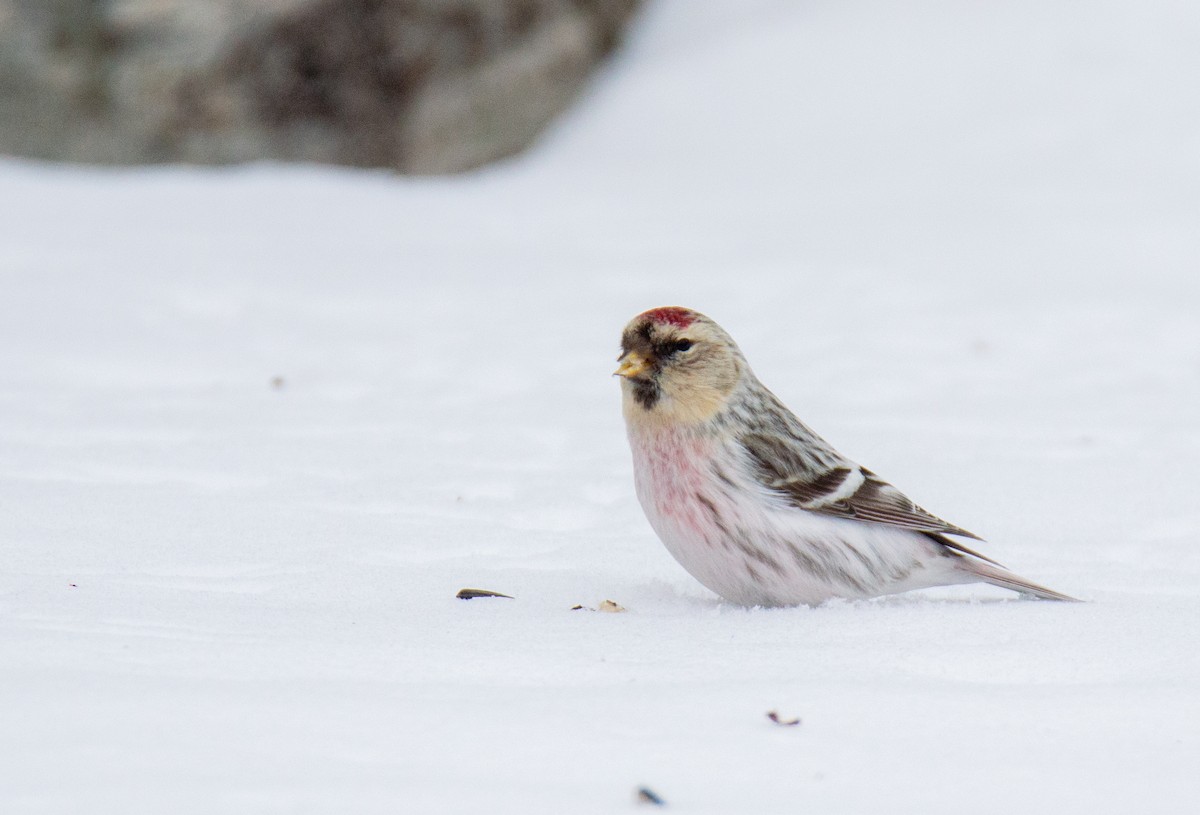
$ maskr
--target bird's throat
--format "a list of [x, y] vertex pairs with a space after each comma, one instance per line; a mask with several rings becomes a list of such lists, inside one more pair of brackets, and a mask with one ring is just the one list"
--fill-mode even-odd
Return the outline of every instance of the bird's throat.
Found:
[[623, 405], [626, 422], [632, 428], [699, 428], [710, 423], [717, 414], [726, 407], [728, 400], [726, 395], [703, 388], [689, 389], [685, 394], [677, 394], [651, 380], [626, 380], [623, 389]]

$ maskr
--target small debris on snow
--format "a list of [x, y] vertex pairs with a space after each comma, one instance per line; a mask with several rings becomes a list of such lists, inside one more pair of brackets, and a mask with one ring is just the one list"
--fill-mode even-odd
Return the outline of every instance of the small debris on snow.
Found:
[[276, 375], [270, 379], [270, 386], [276, 390], [282, 390], [286, 384], [285, 377]]
[[649, 804], [657, 806], [665, 806], [666, 802], [659, 796], [647, 787], [639, 787], [636, 792], [636, 799], [639, 804]]
[[783, 718], [777, 711], [771, 710], [766, 715], [769, 720], [780, 726], [795, 726], [801, 723], [800, 717]]
[[497, 592], [487, 590], [468, 588], [462, 588], [456, 595], [456, 599], [495, 598], [515, 599], [512, 596]]
[[614, 601], [606, 599], [599, 604], [597, 608], [593, 608], [579, 604], [573, 606], [569, 609], [573, 611], [582, 610], [595, 611], [613, 613], [624, 612], [628, 610]]

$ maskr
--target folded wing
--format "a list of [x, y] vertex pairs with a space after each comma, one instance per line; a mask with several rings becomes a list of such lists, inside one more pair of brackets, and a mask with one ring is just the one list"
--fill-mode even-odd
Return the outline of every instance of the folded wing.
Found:
[[760, 483], [767, 489], [780, 494], [793, 506], [800, 510], [903, 528], [925, 533], [947, 547], [989, 562], [995, 562], [944, 536], [949, 535], [981, 540], [977, 535], [947, 522], [921, 508], [897, 489], [868, 470], [847, 460], [829, 468], [818, 471], [810, 470], [802, 459], [781, 454], [779, 440], [749, 433], [740, 439]]

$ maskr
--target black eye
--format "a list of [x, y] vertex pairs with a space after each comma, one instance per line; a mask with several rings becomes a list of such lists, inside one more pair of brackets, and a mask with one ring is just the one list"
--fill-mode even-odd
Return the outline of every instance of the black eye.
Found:
[[686, 351], [693, 347], [693, 343], [689, 340], [681, 339], [668, 344], [666, 347], [669, 354]]

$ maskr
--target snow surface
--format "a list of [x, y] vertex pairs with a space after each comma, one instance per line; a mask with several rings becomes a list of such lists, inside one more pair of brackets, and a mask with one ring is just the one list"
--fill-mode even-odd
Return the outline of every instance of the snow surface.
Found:
[[[676, 1], [654, 3], [628, 47], [578, 108], [524, 158], [473, 176], [425, 180], [321, 168], [100, 170], [0, 161], [0, 813], [604, 813], [640, 810], [633, 791], [646, 784], [679, 813], [1196, 812], [1200, 795], [1200, 503], [1200, 18], [1192, 1], [984, 4]], [[990, 539], [983, 549], [1028, 577], [1092, 601], [1073, 605], [1021, 601], [985, 586], [793, 610], [740, 609], [718, 601], [671, 561], [637, 508], [612, 371], [620, 326], [638, 310], [668, 303], [705, 310], [736, 336], [761, 377], [819, 432], [935, 512]], [[454, 600], [463, 586], [505, 591], [516, 600]], [[629, 608], [623, 615], [569, 610], [609, 598]], [[772, 708], [804, 720], [788, 729], [765, 719]]]

